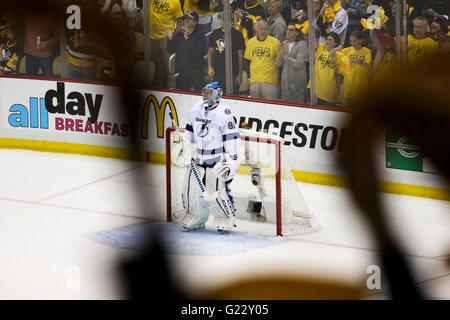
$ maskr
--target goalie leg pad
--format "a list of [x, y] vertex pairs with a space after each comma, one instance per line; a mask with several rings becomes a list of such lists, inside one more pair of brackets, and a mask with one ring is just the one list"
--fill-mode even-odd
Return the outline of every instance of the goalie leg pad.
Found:
[[218, 197], [214, 200], [210, 202], [211, 208], [211, 212], [214, 217], [214, 227], [218, 229], [218, 230], [231, 229], [235, 226], [235, 212], [231, 196], [228, 195], [230, 191], [226, 182], [221, 179], [217, 178], [213, 170], [206, 170], [206, 180], [207, 188], [213, 192], [218, 191]]
[[198, 219], [194, 214], [186, 212], [181, 218], [179, 222], [179, 224], [185, 228], [186, 229], [194, 229], [197, 225], [197, 221]]
[[213, 223], [215, 228], [219, 231], [226, 230], [230, 230], [237, 226], [235, 224], [235, 219], [233, 215], [231, 218], [225, 217], [219, 217], [215, 216], [214, 219]]
[[204, 219], [202, 219], [195, 215], [190, 213], [186, 213], [183, 218], [179, 221], [179, 223], [182, 227], [188, 231], [192, 231], [202, 229], [205, 227], [205, 223]]
[[185, 229], [192, 230], [203, 228], [209, 216], [209, 207], [208, 203], [202, 197], [198, 197], [197, 203], [194, 207], [195, 213], [186, 213], [183, 218], [179, 222]]
[[[181, 225], [187, 229], [195, 229], [200, 227], [205, 224], [208, 219], [209, 215], [209, 205], [207, 201], [205, 201], [201, 195], [200, 190], [190, 167], [187, 167], [185, 176], [183, 180], [182, 194], [183, 206], [187, 213], [185, 215], [179, 222]], [[202, 176], [205, 174], [205, 170], [201, 167], [197, 167], [198, 172]]]

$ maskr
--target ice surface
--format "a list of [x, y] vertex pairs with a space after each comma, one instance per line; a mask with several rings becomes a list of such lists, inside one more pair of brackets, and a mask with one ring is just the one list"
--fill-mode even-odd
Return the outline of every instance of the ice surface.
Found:
[[[151, 221], [164, 221], [166, 213], [165, 176], [163, 166], [84, 156], [16, 150], [0, 150], [0, 272], [0, 299], [118, 299], [124, 297], [117, 279], [117, 263], [128, 257], [136, 255], [142, 243], [142, 236]], [[298, 183], [306, 202], [321, 224], [322, 229], [316, 233], [286, 238], [275, 238], [275, 225], [237, 220], [237, 231], [221, 235], [211, 229], [197, 233], [185, 233], [176, 225], [163, 223], [164, 240], [177, 280], [194, 293], [206, 292], [234, 280], [257, 275], [273, 274], [334, 279], [357, 286], [365, 286], [368, 265], [378, 264], [377, 251], [370, 228], [355, 206], [346, 189]], [[382, 196], [389, 213], [389, 220], [413, 269], [416, 280], [430, 298], [450, 299], [448, 267], [445, 260], [450, 248], [449, 202], [412, 197], [385, 194]], [[390, 297], [384, 284], [381, 290], [367, 291], [365, 299], [382, 299]]]
[[98, 233], [92, 236], [97, 240], [109, 245], [124, 248], [138, 250], [145, 250], [148, 244], [148, 234], [152, 234], [158, 237], [161, 241], [166, 253], [171, 254], [194, 255], [206, 255], [210, 256], [221, 255], [228, 255], [247, 251], [252, 249], [261, 248], [280, 243], [288, 240], [288, 238], [274, 237], [234, 231], [225, 231], [219, 234], [216, 229], [206, 228], [192, 232], [187, 232], [180, 226], [176, 224], [165, 222], [147, 222], [123, 227]]

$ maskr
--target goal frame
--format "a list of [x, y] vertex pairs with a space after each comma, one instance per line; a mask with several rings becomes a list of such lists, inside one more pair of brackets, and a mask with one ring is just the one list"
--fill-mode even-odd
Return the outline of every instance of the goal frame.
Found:
[[[281, 152], [280, 140], [261, 137], [254, 137], [246, 135], [240, 135], [241, 140], [252, 142], [256, 142], [270, 144], [274, 145], [275, 149], [275, 164], [276, 168], [275, 179], [275, 188], [276, 210], [276, 236], [283, 236], [282, 231], [282, 218], [281, 175], [281, 160], [280, 162]], [[167, 209], [167, 213], [166, 222], [172, 222], [172, 198], [171, 183], [172, 179], [171, 164], [171, 133], [177, 130], [172, 125], [166, 129], [165, 135], [166, 149], [166, 195], [167, 199], [166, 203]], [[180, 128], [180, 132], [184, 132], [184, 128]]]

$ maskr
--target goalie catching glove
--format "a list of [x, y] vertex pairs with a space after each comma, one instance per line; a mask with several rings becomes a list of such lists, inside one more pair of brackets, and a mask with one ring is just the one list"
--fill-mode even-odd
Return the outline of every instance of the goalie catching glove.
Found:
[[[222, 179], [220, 180], [226, 181], [232, 179], [236, 173], [239, 165], [239, 163], [237, 160], [237, 156], [232, 157], [227, 154], [224, 154], [224, 158], [223, 158], [214, 166], [213, 171], [217, 178]], [[235, 160], [232, 159], [234, 158]]]

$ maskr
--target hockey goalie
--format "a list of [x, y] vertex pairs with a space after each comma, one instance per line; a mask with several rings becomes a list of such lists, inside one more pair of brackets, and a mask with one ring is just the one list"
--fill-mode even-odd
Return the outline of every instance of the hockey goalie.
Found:
[[229, 230], [235, 228], [235, 212], [230, 185], [239, 165], [238, 158], [238, 149], [240, 138], [239, 131], [230, 108], [221, 99], [223, 91], [219, 83], [211, 81], [202, 90], [202, 100], [194, 105], [191, 109], [184, 133], [179, 144], [179, 150], [175, 151], [176, 157], [175, 166], [186, 168], [182, 183], [181, 193], [184, 212], [176, 219], [187, 231], [202, 229], [212, 213], [214, 226], [218, 231]]

